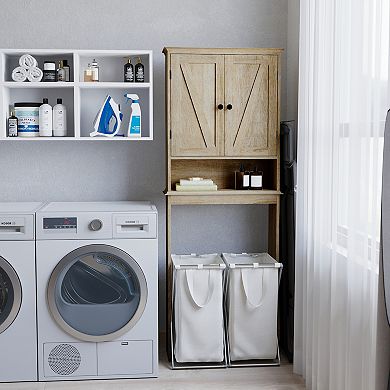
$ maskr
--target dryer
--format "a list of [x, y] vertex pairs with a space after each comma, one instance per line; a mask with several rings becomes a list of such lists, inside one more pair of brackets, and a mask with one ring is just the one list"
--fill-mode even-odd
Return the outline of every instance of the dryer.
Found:
[[43, 204], [34, 202], [32, 203], [0, 203], [0, 382], [31, 381], [37, 381], [37, 350], [36, 327], [36, 295], [35, 272], [35, 213]]
[[61, 380], [157, 377], [158, 368], [158, 264], [157, 209], [148, 202], [90, 202], [86, 203], [50, 203], [37, 212], [37, 240], [36, 244], [37, 280], [38, 356], [39, 381]]

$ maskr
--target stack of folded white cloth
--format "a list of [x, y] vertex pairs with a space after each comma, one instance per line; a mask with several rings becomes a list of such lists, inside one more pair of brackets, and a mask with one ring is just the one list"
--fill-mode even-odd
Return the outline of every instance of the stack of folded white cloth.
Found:
[[210, 179], [205, 179], [197, 177], [192, 177], [194, 178], [184, 179], [180, 179], [180, 183], [176, 183], [176, 191], [192, 191], [196, 192], [205, 191], [217, 191], [217, 185]]
[[14, 69], [12, 73], [12, 79], [16, 82], [23, 82], [27, 80], [31, 82], [41, 82], [43, 75], [42, 69], [38, 68], [38, 63], [36, 59], [32, 56], [28, 54], [25, 54], [20, 57], [19, 62], [19, 66]]

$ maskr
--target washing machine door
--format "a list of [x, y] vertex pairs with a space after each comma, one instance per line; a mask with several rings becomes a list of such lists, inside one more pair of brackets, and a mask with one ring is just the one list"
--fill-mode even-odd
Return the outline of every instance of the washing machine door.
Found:
[[21, 307], [22, 297], [22, 290], [19, 278], [15, 270], [4, 258], [0, 257], [0, 333], [4, 332], [13, 322], [17, 316]]
[[49, 307], [54, 319], [61, 328], [69, 334], [81, 340], [96, 342], [114, 340], [130, 330], [139, 320], [145, 308], [147, 300], [147, 285], [145, 277], [141, 268], [134, 258], [118, 248], [107, 245], [96, 244], [81, 247], [68, 254], [61, 260], [53, 271], [48, 284], [47, 295]]

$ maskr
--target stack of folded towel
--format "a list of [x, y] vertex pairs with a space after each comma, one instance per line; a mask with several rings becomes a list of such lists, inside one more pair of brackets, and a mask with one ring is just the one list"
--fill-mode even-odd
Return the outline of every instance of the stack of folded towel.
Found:
[[20, 57], [19, 62], [19, 66], [14, 69], [12, 73], [12, 79], [16, 82], [23, 82], [27, 80], [31, 82], [40, 82], [43, 76], [42, 70], [38, 67], [38, 63], [36, 59], [32, 56], [28, 54], [25, 54]]
[[217, 185], [210, 179], [205, 179], [197, 177], [191, 177], [193, 178], [186, 179], [182, 179], [179, 181], [181, 182], [176, 184], [176, 191], [192, 191], [196, 192], [207, 191], [217, 191]]

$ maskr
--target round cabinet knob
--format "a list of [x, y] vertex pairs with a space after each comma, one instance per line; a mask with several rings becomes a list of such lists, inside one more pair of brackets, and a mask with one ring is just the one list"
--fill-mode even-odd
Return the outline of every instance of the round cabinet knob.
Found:
[[223, 104], [218, 104], [217, 108], [219, 109], [217, 110], [223, 110], [224, 107]]
[[88, 226], [91, 231], [100, 231], [103, 226], [103, 225], [102, 221], [98, 219], [93, 219], [89, 224], [89, 226]]
[[226, 108], [229, 110], [232, 110], [232, 104], [227, 104]]

